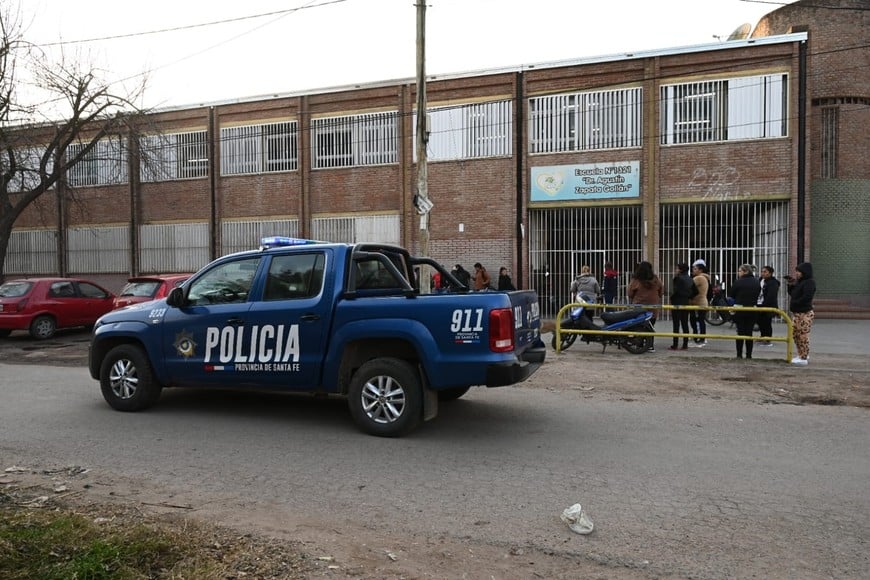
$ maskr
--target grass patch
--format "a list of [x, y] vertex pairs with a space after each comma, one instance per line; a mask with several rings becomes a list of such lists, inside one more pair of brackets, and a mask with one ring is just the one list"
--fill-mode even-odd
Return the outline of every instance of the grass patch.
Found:
[[154, 578], [213, 577], [218, 571], [215, 564], [201, 561], [194, 548], [195, 544], [171, 531], [141, 524], [109, 519], [105, 521], [64, 510], [17, 509], [3, 506], [0, 510], [0, 569], [6, 579], [22, 579], [66, 580], [71, 578], [97, 580]]
[[299, 542], [246, 533], [171, 513], [158, 514], [143, 512], [136, 504], [96, 501], [74, 494], [64, 497], [53, 495], [55, 487], [39, 483], [2, 481], [0, 485], [0, 580], [126, 580], [130, 579], [169, 580], [252, 578], [259, 580], [298, 580], [319, 572], [327, 565], [303, 551]]

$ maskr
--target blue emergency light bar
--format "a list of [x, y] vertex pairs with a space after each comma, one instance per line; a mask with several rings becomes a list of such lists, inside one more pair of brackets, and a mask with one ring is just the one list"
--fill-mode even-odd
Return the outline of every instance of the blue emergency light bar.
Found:
[[313, 240], [280, 236], [261, 237], [261, 249], [266, 249], [271, 248], [304, 245], [315, 244], [320, 242]]

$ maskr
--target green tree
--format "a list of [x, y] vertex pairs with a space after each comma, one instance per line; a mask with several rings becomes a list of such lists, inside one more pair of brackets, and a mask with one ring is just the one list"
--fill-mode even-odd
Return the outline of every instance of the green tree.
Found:
[[[24, 211], [44, 196], [74, 196], [74, 191], [65, 181], [68, 170], [93, 153], [98, 142], [106, 136], [127, 135], [130, 122], [142, 113], [134, 104], [143, 94], [145, 83], [144, 79], [132, 89], [120, 83], [108, 83], [96, 69], [61, 56], [58, 62], [52, 62], [44, 51], [26, 41], [22, 31], [20, 13], [5, 1], [0, 6], [0, 280], [5, 270], [5, 262], [13, 227]], [[71, 144], [80, 144], [71, 155], [69, 150]]]

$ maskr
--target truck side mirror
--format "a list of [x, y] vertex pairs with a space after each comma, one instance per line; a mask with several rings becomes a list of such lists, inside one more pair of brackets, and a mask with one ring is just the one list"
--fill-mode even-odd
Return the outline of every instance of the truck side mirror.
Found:
[[172, 289], [167, 297], [166, 302], [167, 305], [173, 307], [181, 307], [184, 303], [184, 290], [180, 287], [176, 287]]

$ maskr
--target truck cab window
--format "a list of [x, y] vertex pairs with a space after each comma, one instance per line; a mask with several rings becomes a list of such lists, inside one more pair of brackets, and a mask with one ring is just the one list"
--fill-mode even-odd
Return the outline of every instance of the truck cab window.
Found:
[[220, 264], [193, 282], [188, 293], [188, 302], [192, 305], [223, 304], [240, 303], [247, 301], [253, 279], [259, 265], [260, 258], [256, 257]]
[[274, 256], [270, 265], [263, 300], [268, 301], [308, 298], [317, 296], [322, 288], [325, 257], [321, 251], [317, 253]]

